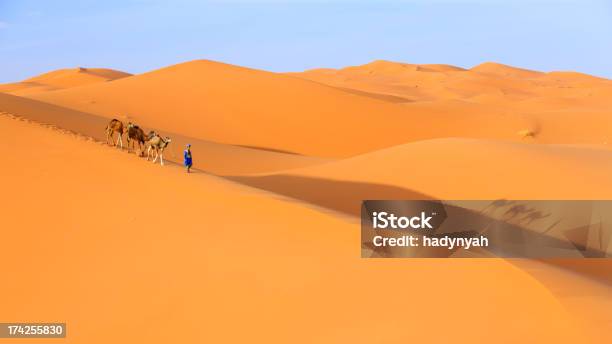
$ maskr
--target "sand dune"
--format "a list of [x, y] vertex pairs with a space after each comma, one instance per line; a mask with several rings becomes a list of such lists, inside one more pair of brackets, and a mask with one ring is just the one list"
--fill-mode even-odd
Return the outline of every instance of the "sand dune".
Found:
[[454, 136], [484, 138], [521, 139], [516, 133], [534, 122], [519, 114], [514, 115], [484, 107], [480, 108], [467, 103], [392, 104], [373, 95], [356, 94], [293, 77], [207, 61], [194, 61], [111, 82], [35, 95], [33, 99], [107, 117], [123, 116], [146, 126], [158, 128], [196, 138], [215, 142], [278, 150], [320, 157], [346, 157], [408, 142], [440, 137]]
[[[349, 67], [337, 70], [324, 69], [295, 73], [290, 75], [326, 84], [345, 90], [351, 90], [394, 103], [402, 103], [409, 113], [429, 114], [427, 119], [421, 119], [435, 126], [437, 131], [430, 134], [429, 138], [462, 137], [514, 140], [524, 132], [532, 132], [536, 143], [606, 144], [612, 141], [608, 129], [612, 123], [609, 114], [612, 109], [612, 81], [575, 72], [558, 72], [544, 73], [493, 63], [485, 63], [468, 70], [450, 67], [434, 68], [429, 65], [413, 65], [384, 61], [377, 61], [363, 66]], [[475, 133], [476, 126], [482, 135]]]
[[[361, 203], [363, 199], [467, 199], [609, 199], [612, 192], [612, 183], [608, 182], [612, 169], [612, 150], [600, 147], [526, 144], [501, 141], [462, 139], [439, 139], [406, 144], [351, 158], [305, 168], [255, 176], [241, 176], [229, 178], [241, 183], [287, 196], [328, 209], [358, 217], [360, 213]], [[612, 313], [599, 307], [608, 303], [611, 294], [610, 265], [604, 260], [547, 260], [547, 268], [541, 267], [531, 272], [534, 262], [512, 262], [525, 268], [557, 294], [567, 306], [591, 320], [595, 327], [606, 328], [603, 324], [612, 320]], [[561, 282], [557, 275], [574, 276], [575, 282]], [[581, 295], [582, 299], [566, 298], [577, 294]], [[591, 287], [581, 287], [582, 283], [592, 283]], [[591, 292], [585, 292], [586, 288], [593, 288]], [[576, 273], [585, 276], [578, 279]], [[555, 266], [564, 271], [555, 271]]]
[[478, 73], [491, 75], [504, 77], [525, 78], [535, 78], [543, 75], [544, 73], [536, 71], [520, 68], [515, 67], [493, 62], [485, 62], [470, 69], [470, 71]]
[[[543, 73], [525, 75], [528, 71], [495, 64], [486, 64], [467, 70], [441, 65], [410, 65], [379, 61], [363, 66], [347, 68], [332, 74], [334, 78], [347, 73], [348, 84], [328, 86], [300, 79], [305, 75], [283, 75], [244, 68], [208, 61], [194, 61], [111, 82], [31, 95], [34, 99], [101, 116], [126, 118], [148, 127], [152, 127], [206, 141], [284, 151], [317, 157], [347, 157], [418, 140], [449, 137], [483, 138], [521, 141], [524, 131], [537, 133], [536, 141], [542, 143], [603, 144], [612, 140], [606, 129], [610, 124], [608, 95], [612, 95], [612, 85], [607, 79], [577, 78], [572, 74], [559, 73], [552, 77]], [[369, 87], [355, 86], [355, 82]]]
[[100, 68], [88, 68], [78, 67], [80, 68], [58, 70], [42, 74], [19, 82], [6, 84], [0, 84], [0, 92], [8, 93], [18, 95], [30, 95], [45, 92], [97, 83], [110, 81], [130, 76], [131, 74], [110, 69]]
[[[307, 166], [328, 161], [330, 159], [325, 159], [239, 146], [216, 143], [162, 130], [158, 128], [148, 127], [147, 130], [154, 130], [163, 135], [171, 136], [172, 141], [165, 153], [165, 160], [182, 163], [182, 151], [187, 143], [191, 143], [196, 151], [194, 161], [194, 168], [204, 169], [209, 172], [220, 174], [244, 174], [269, 172]], [[109, 120], [103, 117], [25, 98], [0, 93], [0, 111], [22, 117], [42, 123], [54, 125], [60, 128], [84, 135], [100, 142], [106, 142], [105, 128]], [[127, 122], [126, 118], [119, 118]]]
[[229, 176], [230, 180], [286, 196], [324, 208], [356, 217], [360, 216], [362, 199], [397, 199], [402, 200], [441, 199], [445, 200], [476, 199], [492, 200], [501, 199], [526, 200], [609, 199], [612, 192], [612, 183], [607, 181], [612, 173], [612, 150], [600, 147], [586, 146], [546, 145], [525, 144], [501, 141], [466, 139], [437, 139], [406, 144], [362, 155], [352, 158], [290, 170], [246, 176]]
[[329, 157], [351, 155], [408, 141], [406, 129], [413, 126], [418, 116], [408, 113], [401, 107], [380, 100], [359, 96], [297, 78], [207, 61], [194, 61], [111, 82], [35, 95], [35, 99], [108, 117], [126, 115], [144, 125], [181, 133], [193, 137], [218, 142], [275, 149], [308, 155]]
[[[311, 70], [300, 73], [287, 73], [290, 75], [345, 89], [353, 89], [376, 94], [384, 94], [404, 98], [407, 102], [416, 101], [453, 98], [453, 93], [438, 86], [450, 73], [462, 71], [460, 68], [451, 66], [446, 67], [425, 65], [416, 65], [383, 61], [376, 61], [361, 66], [347, 67], [339, 70], [329, 69], [319, 69]], [[435, 85], [435, 90], [429, 89]]]
[[[592, 147], [524, 144], [500, 141], [449, 138], [417, 142], [394, 147], [344, 160], [273, 174], [240, 178], [242, 182], [298, 198], [302, 198], [298, 192], [282, 188], [318, 189], [320, 199], [333, 199], [338, 202], [329, 206], [335, 209], [352, 209], [349, 213], [358, 214], [361, 200], [369, 195], [378, 197], [382, 193], [378, 189], [382, 186], [404, 191], [398, 199], [418, 199], [424, 195], [438, 199], [606, 199], [612, 194], [612, 183], [607, 181], [612, 173], [612, 150]], [[371, 186], [369, 192], [363, 192], [355, 197], [346, 194], [338, 195], [332, 187], [316, 187], [324, 181], [330, 184], [354, 183]], [[310, 180], [310, 187], [300, 183], [282, 183], [288, 177]], [[410, 197], [408, 190], [417, 197]]]
[[585, 97], [604, 88], [607, 95], [612, 94], [612, 84], [609, 80], [575, 72], [556, 72], [544, 73], [490, 62], [481, 64], [468, 70], [448, 65], [415, 65], [386, 61], [377, 61], [364, 65], [338, 69], [318, 69], [297, 73], [288, 74], [340, 88], [359, 90], [375, 94], [381, 94], [405, 98], [407, 102], [430, 101], [471, 98], [472, 101], [478, 101], [478, 97], [489, 95], [499, 96], [499, 105], [505, 105], [517, 99], [527, 99], [534, 96], [571, 96]]
[[[158, 168], [112, 148], [32, 124], [0, 116], [0, 135], [12, 145], [0, 145], [3, 167], [2, 189], [13, 201], [4, 203], [0, 227], [20, 229], [4, 231], [0, 252], [0, 260], [19, 264], [5, 264], [4, 273], [11, 277], [0, 284], [1, 293], [25, 296], [6, 299], [1, 310], [15, 320], [61, 319], [69, 323], [67, 342], [82, 343], [137, 342], [157, 343], [178, 342], [247, 342], [264, 340], [271, 343], [369, 343], [373, 342], [404, 343], [409, 339], [424, 342], [515, 342], [527, 339], [540, 342], [595, 342], [597, 338], [576, 314], [569, 313], [554, 295], [530, 275], [503, 260], [442, 262], [423, 259], [416, 264], [394, 261], [365, 261], [358, 258], [359, 232], [356, 225], [304, 207], [296, 203], [290, 203], [202, 174], [186, 175], [176, 167]], [[564, 278], [561, 283], [572, 283], [572, 279]], [[446, 331], [438, 331], [442, 322]]]
[[[5, 273], [14, 277], [0, 285], [0, 291], [29, 298], [8, 300], [2, 311], [24, 319], [65, 319], [71, 326], [69, 341], [82, 343], [139, 342], [286, 342], [469, 342], [607, 342], [610, 302], [609, 264], [583, 264], [573, 261], [539, 263], [496, 260], [359, 260], [359, 229], [356, 220], [362, 199], [609, 199], [612, 192], [611, 105], [611, 81], [573, 72], [542, 73], [488, 62], [468, 70], [448, 65], [415, 65], [381, 61], [339, 70], [323, 69], [284, 75], [208, 61], [193, 61], [138, 75], [113, 78], [113, 71], [98, 70], [55, 72], [17, 86], [2, 86], [0, 97], [0, 113], [19, 117], [0, 116], [0, 134], [9, 145], [0, 145], [4, 175], [0, 182], [10, 202], [4, 202], [0, 228], [10, 228], [0, 246], [0, 260], [21, 262], [9, 265]], [[193, 143], [197, 173], [187, 176], [176, 163], [161, 167], [102, 144], [106, 122], [114, 116], [173, 137], [165, 159], [180, 163], [185, 142]], [[18, 117], [54, 125], [48, 128]], [[134, 326], [149, 329], [134, 333]]]
[[[182, 144], [193, 141], [200, 145], [204, 162], [197, 166], [212, 172], [225, 175], [240, 175], [256, 173], [283, 174], [285, 170], [313, 166], [313, 170], [330, 168], [327, 157], [361, 156], [337, 162], [339, 171], [334, 170], [318, 173], [306, 173], [307, 177], [387, 185], [434, 197], [514, 197], [536, 197], [540, 195], [583, 197], [601, 197], [609, 190], [595, 186], [607, 173], [608, 145], [612, 140], [608, 128], [612, 123], [608, 112], [611, 106], [605, 95], [611, 88], [608, 80], [568, 72], [542, 73], [488, 62], [468, 70], [446, 65], [413, 65], [381, 61], [337, 71], [328, 69], [315, 71], [321, 74], [349, 73], [381, 78], [411, 78], [418, 74], [429, 75], [432, 83], [460, 85], [455, 93], [478, 94], [470, 98], [392, 104], [364, 91], [349, 92], [296, 78], [208, 61], [194, 61], [111, 82], [33, 95], [37, 101], [7, 96], [0, 98], [0, 108], [20, 114], [39, 114], [34, 119], [59, 125], [101, 139], [102, 131], [97, 128], [108, 116], [135, 121], [150, 128], [169, 133], [178, 140], [170, 152], [171, 158], [180, 159]], [[574, 183], [579, 189], [555, 188], [563, 179], [546, 179], [549, 174], [575, 179], [574, 169], [555, 174], [558, 160], [585, 167], [585, 171], [593, 174], [592, 184]], [[414, 175], [405, 162], [414, 160], [424, 164], [421, 181], [407, 183], [403, 178]], [[457, 188], [453, 181], [474, 178], [478, 183], [469, 188]], [[536, 145], [540, 143], [586, 145], [600, 149]], [[487, 85], [503, 85], [508, 93], [487, 93]], [[582, 95], [584, 90], [597, 91], [594, 102]], [[498, 185], [496, 178], [507, 174], [509, 182]], [[561, 82], [575, 86], [553, 87], [546, 82]], [[379, 171], [365, 168], [374, 161], [379, 162]], [[399, 173], [376, 175], [384, 170], [403, 171]], [[364, 179], [353, 178], [356, 171], [366, 174]], [[545, 183], [534, 188], [529, 178]], [[51, 103], [63, 106], [53, 110]], [[431, 175], [446, 180], [441, 183]]]

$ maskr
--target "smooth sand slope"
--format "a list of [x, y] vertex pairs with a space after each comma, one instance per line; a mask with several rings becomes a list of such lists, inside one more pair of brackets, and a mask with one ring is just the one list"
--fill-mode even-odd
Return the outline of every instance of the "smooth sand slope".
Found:
[[37, 95], [35, 99], [109, 117], [124, 115], [142, 124], [212, 141], [280, 150], [316, 156], [343, 156], [401, 143], [402, 129], [409, 127], [410, 117], [401, 108], [385, 102], [355, 95], [307, 81], [278, 74], [202, 60], [185, 63], [109, 83]]
[[[540, 199], [544, 200], [609, 199], [612, 194], [612, 183], [608, 177], [612, 172], [612, 150], [581, 146], [537, 145], [498, 141], [467, 139], [437, 139], [402, 145], [339, 161], [320, 164], [298, 169], [250, 176], [233, 176], [231, 180], [357, 217], [360, 213], [362, 199], [444, 199], [448, 200], [469, 199]], [[603, 261], [575, 261], [551, 262], [556, 266], [586, 275], [608, 286], [612, 286], [612, 281], [609, 277], [612, 267]], [[612, 312], [607, 312], [603, 319], [612, 320]]]
[[[34, 99], [106, 117], [120, 117], [148, 126], [208, 141], [283, 151], [318, 157], [348, 157], [409, 142], [429, 139], [451, 137], [498, 139], [520, 141], [525, 137], [537, 143], [607, 144], [612, 138], [609, 133], [612, 89], [608, 80], [571, 73], [544, 74], [497, 64], [484, 64], [469, 70], [443, 65], [407, 65], [380, 61], [364, 66], [346, 68], [374, 88], [362, 88], [352, 85], [326, 85], [301, 78], [297, 75], [283, 75], [202, 60], [189, 62], [110, 82], [32, 95]], [[404, 91], [390, 93], [378, 88], [399, 87]], [[411, 102], [399, 102], [388, 97], [413, 98]]]
[[[432, 197], [438, 199], [609, 199], [612, 194], [612, 150], [578, 146], [540, 145], [486, 140], [464, 139], [437, 139], [402, 145], [335, 162], [271, 174], [238, 178], [242, 181], [266, 189], [300, 198], [301, 193], [296, 190], [315, 190], [320, 200], [326, 200], [331, 208], [338, 209], [354, 214], [359, 214], [361, 201], [366, 196], [386, 196], [390, 199], [419, 199]], [[358, 194], [340, 193], [328, 187], [319, 187], [325, 184], [351, 184], [365, 188]], [[286, 179], [302, 180], [295, 183], [283, 183]], [[357, 186], [346, 191], [356, 191]]]
[[[285, 153], [216, 143], [162, 130], [155, 128], [147, 128], [147, 130], [153, 129], [162, 134], [170, 136], [172, 140], [166, 151], [164, 156], [166, 160], [182, 163], [182, 152], [187, 142], [197, 148], [197, 154], [194, 160], [194, 167], [218, 174], [228, 174], [237, 175], [268, 172], [296, 168], [329, 161], [329, 159], [325, 159]], [[50, 124], [55, 126], [91, 137], [101, 142], [106, 142], [104, 129], [108, 122], [108, 118], [70, 109], [63, 107], [26, 98], [0, 93], [0, 112], [6, 112], [42, 123]], [[126, 135], [122, 136], [127, 150]]]
[[102, 82], [110, 81], [130, 76], [131, 74], [115, 70], [102, 68], [87, 68], [80, 67], [72, 69], [63, 69], [50, 72], [24, 80], [20, 82], [5, 84], [0, 84], [0, 92], [8, 93], [18, 95], [30, 95], [50, 91], [69, 88]]
[[[154, 166], [99, 143], [0, 115], [0, 134], [9, 145], [0, 145], [4, 173], [0, 181], [4, 193], [0, 257], [5, 263], [0, 292], [6, 295], [0, 315], [12, 321], [67, 321], [69, 338], [57, 342], [83, 343], [254, 342], [286, 343], [461, 342], [593, 342], [604, 339], [592, 333], [582, 317], [567, 311], [559, 300], [532, 276], [502, 260], [471, 261], [406, 260], [365, 260], [358, 258], [359, 236], [358, 226], [294, 203], [289, 203], [204, 174], [185, 175], [179, 168]], [[571, 279], [562, 278], [559, 283], [572, 283]]]
[[379, 60], [364, 65], [348, 67], [340, 69], [315, 69], [297, 73], [286, 73], [290, 75], [342, 88], [358, 90], [375, 94], [391, 95], [402, 98], [407, 102], [458, 99], [468, 99], [485, 95], [496, 96], [512, 101], [538, 96], [564, 95], [574, 99], [604, 88], [608, 95], [611, 90], [612, 84], [609, 80], [574, 72], [558, 72], [544, 73], [491, 62], [483, 63], [468, 70], [450, 65], [418, 65]]
[[[441, 129], [438, 135], [431, 138], [456, 137], [482, 137], [500, 139], [517, 139], [507, 134], [519, 125], [524, 127], [512, 133], [520, 137], [527, 136], [540, 143], [575, 143], [608, 144], [612, 139], [608, 129], [612, 123], [609, 115], [612, 110], [612, 81], [576, 72], [556, 72], [546, 73], [518, 68], [496, 63], [484, 63], [468, 70], [446, 65], [415, 65], [385, 61], [376, 61], [365, 65], [338, 69], [318, 69], [290, 75], [318, 82], [390, 102], [403, 104], [410, 113], [427, 113], [431, 118], [444, 118], [443, 123], [452, 123], [455, 127], [453, 135]], [[482, 135], [465, 135], [467, 126], [478, 126]], [[478, 124], [464, 119], [478, 117]]]
[[530, 119], [519, 115], [475, 107], [470, 104], [451, 105], [445, 104], [412, 108], [353, 92], [349, 92], [291, 76], [254, 70], [208, 61], [194, 61], [107, 83], [35, 95], [34, 99], [108, 117], [124, 116], [145, 126], [150, 126], [193, 137], [217, 142], [274, 149], [321, 157], [345, 157], [395, 145], [430, 138], [454, 136], [521, 140], [516, 132], [534, 125]]

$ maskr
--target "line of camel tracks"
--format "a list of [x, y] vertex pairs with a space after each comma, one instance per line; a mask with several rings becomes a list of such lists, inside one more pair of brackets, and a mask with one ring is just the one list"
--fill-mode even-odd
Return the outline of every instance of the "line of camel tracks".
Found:
[[[138, 126], [130, 122], [126, 126], [120, 121], [116, 119], [112, 119], [106, 127], [106, 134], [107, 144], [114, 146], [119, 145], [123, 150], [123, 144], [122, 135], [126, 133], [127, 139], [127, 146], [128, 154], [130, 151], [130, 144], [134, 145], [134, 141], [138, 143], [139, 151], [139, 155], [142, 156], [144, 152], [143, 148], [147, 147], [147, 162], [152, 154], [154, 155], [153, 163], [155, 163], [158, 157], [160, 158], [160, 164], [164, 166], [163, 157], [163, 152], [171, 141], [172, 140], [168, 137], [163, 138], [154, 131], [151, 131], [147, 134]], [[114, 134], [118, 133], [118, 138], [116, 142], [114, 142]]]

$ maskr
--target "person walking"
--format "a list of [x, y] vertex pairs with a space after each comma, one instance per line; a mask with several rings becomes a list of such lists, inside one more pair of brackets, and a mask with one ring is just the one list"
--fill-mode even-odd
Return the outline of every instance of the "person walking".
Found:
[[184, 152], [184, 164], [188, 173], [190, 173], [190, 170], [192, 166], [192, 154], [190, 148], [191, 148], [191, 144], [187, 144], [186, 148]]

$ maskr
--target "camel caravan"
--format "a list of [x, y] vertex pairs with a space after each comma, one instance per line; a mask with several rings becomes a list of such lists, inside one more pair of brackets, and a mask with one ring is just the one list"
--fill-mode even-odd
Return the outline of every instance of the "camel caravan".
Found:
[[[107, 144], [113, 146], [117, 146], [123, 149], [123, 141], [122, 136], [126, 133], [127, 146], [128, 154], [131, 149], [135, 149], [136, 142], [138, 145], [138, 151], [140, 156], [142, 156], [144, 152], [144, 148], [147, 148], [147, 161], [154, 155], [153, 162], [154, 164], [159, 156], [161, 166], [164, 166], [163, 157], [163, 153], [165, 149], [172, 140], [168, 137], [163, 138], [155, 132], [151, 131], [147, 134], [138, 126], [130, 122], [126, 126], [120, 121], [116, 119], [112, 119], [106, 127], [106, 134]], [[114, 136], [116, 132], [118, 137], [115, 143]]]

